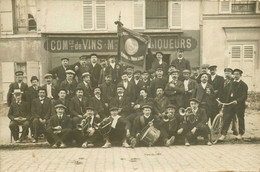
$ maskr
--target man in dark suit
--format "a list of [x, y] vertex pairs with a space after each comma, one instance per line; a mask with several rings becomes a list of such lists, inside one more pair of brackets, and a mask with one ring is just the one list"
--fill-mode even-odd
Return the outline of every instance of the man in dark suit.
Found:
[[90, 63], [88, 64], [89, 68], [89, 71], [93, 79], [93, 86], [96, 87], [98, 86], [99, 79], [101, 70], [102, 68], [100, 64], [98, 62], [98, 58], [97, 54], [91, 54], [90, 57]]
[[31, 81], [32, 86], [28, 87], [27, 91], [25, 93], [26, 97], [26, 101], [29, 105], [29, 109], [31, 109], [31, 105], [32, 101], [36, 98], [38, 98], [39, 81], [37, 77], [36, 76], [32, 76], [30, 81]]
[[173, 105], [177, 106], [178, 108], [183, 107], [183, 101], [184, 89], [184, 85], [182, 81], [178, 80], [179, 76], [179, 70], [175, 69], [177, 70], [172, 71], [171, 75], [172, 75], [173, 80], [169, 83], [166, 85], [165, 90], [165, 94]]
[[210, 78], [210, 74], [208, 72], [209, 64], [202, 64], [201, 67], [201, 72], [197, 78], [197, 82], [200, 83], [201, 82], [201, 78], [202, 74], [207, 74], [208, 78]]
[[156, 91], [158, 87], [166, 88], [165, 87], [168, 81], [167, 80], [164, 76], [163, 78], [163, 69], [161, 68], [157, 68], [156, 71], [156, 78], [154, 78], [151, 82], [151, 90], [150, 88], [151, 97], [153, 97], [153, 99], [156, 95]]
[[[64, 89], [60, 89], [58, 92], [58, 99], [53, 101], [52, 104], [52, 113], [50, 114], [55, 115], [56, 113], [55, 105], [56, 106], [58, 104], [62, 104], [67, 107], [70, 107], [70, 102], [71, 100], [66, 99], [67, 91]], [[65, 111], [65, 115], [69, 117], [71, 117], [70, 108], [66, 108]]]
[[70, 108], [71, 116], [73, 120], [73, 128], [75, 128], [77, 124], [79, 124], [84, 117], [84, 115], [86, 112], [86, 108], [89, 104], [88, 98], [84, 97], [84, 93], [82, 88], [81, 87], [77, 87], [75, 90], [76, 92], [76, 96], [71, 99], [70, 104]]
[[192, 114], [185, 119], [182, 124], [180, 128], [177, 132], [178, 134], [186, 136], [185, 137], [185, 144], [186, 146], [190, 146], [190, 141], [195, 141], [195, 143], [198, 136], [202, 136], [203, 137], [206, 144], [210, 146], [212, 145], [208, 137], [210, 131], [208, 126], [207, 123], [207, 116], [205, 110], [199, 107], [200, 102], [198, 99], [194, 98], [193, 97], [190, 101], [191, 112]]
[[82, 88], [84, 92], [84, 96], [87, 98], [91, 98], [93, 95], [93, 86], [91, 80], [91, 74], [88, 72], [86, 72], [82, 74], [83, 81], [80, 83], [79, 83], [77, 87], [81, 87]]
[[[16, 71], [18, 72], [15, 72], [16, 80], [16, 82], [10, 84], [9, 86], [9, 90], [7, 94], [7, 102], [8, 106], [10, 106], [13, 100], [13, 93], [15, 89], [20, 89], [21, 91], [21, 92], [25, 93], [27, 91], [28, 87], [28, 85], [27, 84], [23, 82], [23, 78], [24, 72], [20, 71]], [[25, 95], [22, 95], [23, 102], [26, 98]]]
[[159, 87], [158, 86], [156, 93], [156, 97], [154, 99], [154, 107], [155, 111], [159, 116], [165, 111], [167, 107], [170, 103], [170, 99], [169, 101], [168, 97], [166, 97], [164, 93], [164, 89]]
[[156, 52], [155, 55], [156, 56], [156, 60], [153, 61], [152, 65], [152, 69], [156, 70], [156, 69], [160, 67], [161, 68], [163, 69], [164, 73], [164, 75], [167, 75], [168, 68], [168, 64], [167, 63], [163, 61], [163, 53], [161, 52]]
[[67, 70], [66, 73], [66, 78], [65, 80], [61, 82], [60, 87], [61, 88], [67, 90], [67, 99], [72, 99], [70, 98], [74, 97], [75, 93], [75, 90], [77, 86], [77, 81], [74, 79], [75, 73], [73, 70]]
[[185, 59], [184, 56], [184, 50], [182, 48], [178, 48], [177, 51], [177, 58], [173, 60], [171, 64], [175, 66], [177, 70], [178, 69], [180, 72], [180, 78], [179, 78], [181, 81], [182, 77], [182, 71], [186, 69], [191, 70], [190, 64], [189, 60]]
[[188, 70], [183, 70], [183, 74], [184, 82], [183, 80], [184, 86], [184, 98], [183, 96], [184, 102], [184, 108], [186, 108], [190, 106], [190, 101], [188, 101], [192, 98], [192, 94], [197, 84], [197, 82], [195, 80], [191, 79], [190, 78], [190, 71]]
[[90, 72], [90, 69], [88, 63], [88, 57], [87, 55], [83, 55], [79, 57], [79, 63], [78, 61], [75, 65], [74, 63], [74, 70], [78, 80], [78, 82], [82, 82], [82, 74], [86, 72]]
[[123, 85], [123, 86], [125, 90], [124, 94], [129, 97], [131, 102], [134, 102], [135, 100], [136, 95], [135, 88], [132, 82], [129, 82], [128, 79], [127, 72], [123, 72], [122, 77], [121, 75], [122, 81], [119, 82], [118, 85]]
[[198, 66], [194, 66], [196, 67], [192, 67], [192, 68], [191, 72], [192, 70], [190, 78], [196, 81], [197, 81], [197, 79], [199, 75], [200, 71], [200, 67]]
[[102, 95], [101, 89], [98, 87], [97, 86], [94, 90], [94, 96], [90, 99], [89, 104], [90, 106], [94, 108], [94, 109], [101, 118], [102, 119], [106, 118], [108, 115], [108, 105], [104, 100], [101, 95]]
[[77, 145], [83, 147], [83, 148], [92, 147], [95, 145], [99, 144], [102, 140], [102, 138], [100, 134], [95, 128], [95, 124], [97, 124], [101, 122], [101, 119], [95, 113], [93, 108], [91, 107], [86, 107], [86, 112], [84, 115], [83, 119], [80, 124], [78, 124], [76, 128], [73, 130], [73, 134], [74, 138], [76, 141]]
[[216, 95], [216, 98], [219, 98], [219, 95], [223, 88], [224, 84], [224, 79], [223, 77], [216, 74], [217, 68], [217, 67], [218, 66], [214, 65], [209, 67], [210, 73], [209, 81], [208, 82], [212, 85]]
[[150, 91], [151, 84], [151, 80], [150, 80], [148, 71], [143, 71], [142, 75], [141, 76], [142, 80], [140, 82], [140, 88], [144, 88], [149, 92], [147, 93], [151, 94]]
[[56, 115], [54, 115], [51, 117], [49, 122], [47, 126], [46, 135], [47, 140], [49, 143], [53, 148], [57, 148], [58, 147], [63, 148], [67, 147], [68, 146], [66, 145], [71, 143], [73, 139], [72, 134], [72, 126], [71, 119], [65, 115], [64, 114], [66, 108], [64, 105], [60, 104], [59, 104], [55, 106], [56, 111]]
[[[29, 108], [28, 103], [22, 100], [22, 93], [20, 89], [14, 89], [13, 91], [14, 101], [11, 103], [8, 114], [8, 118], [11, 120], [9, 126], [13, 138], [16, 143], [19, 143], [25, 140], [28, 134], [28, 129], [30, 124], [29, 121], [31, 117], [30, 116]], [[19, 137], [19, 129], [18, 125], [22, 125], [22, 134], [20, 138]]]
[[111, 55], [113, 56], [109, 56], [109, 63], [107, 67], [106, 68], [105, 73], [107, 73], [111, 75], [112, 77], [112, 84], [113, 82], [116, 86], [121, 79], [122, 70], [122, 66], [118, 63], [116, 63], [116, 61], [115, 56]]
[[61, 59], [61, 65], [57, 67], [56, 67], [49, 72], [51, 75], [52, 73], [53, 78], [57, 80], [56, 84], [58, 85], [56, 86], [59, 86], [61, 82], [65, 80], [66, 78], [66, 69], [67, 71], [70, 67], [69, 62], [69, 58], [65, 57], [64, 57], [62, 58]]
[[112, 78], [113, 77], [109, 74], [106, 74], [105, 78], [105, 82], [100, 85], [100, 87], [102, 94], [102, 98], [104, 99], [105, 103], [107, 103], [108, 103], [108, 105], [111, 100], [116, 94], [116, 86], [111, 82]]
[[44, 75], [44, 79], [45, 77], [46, 84], [45, 84], [41, 87], [44, 88], [46, 91], [47, 97], [50, 99], [57, 99], [58, 97], [57, 93], [58, 89], [58, 86], [54, 85], [53, 83], [53, 79], [52, 74], [51, 74], [48, 73]]
[[105, 81], [106, 69], [107, 65], [108, 67], [107, 60], [105, 58], [101, 58], [100, 61], [101, 68], [100, 72], [99, 83], [98, 82], [99, 85], [103, 83]]
[[141, 87], [141, 71], [139, 70], [135, 70], [137, 71], [134, 71], [132, 82], [134, 86], [135, 93], [135, 97], [134, 100], [137, 100], [139, 96], [138, 97]]
[[31, 114], [33, 118], [33, 135], [34, 139], [33, 141], [34, 143], [38, 142], [38, 136], [43, 133], [45, 133], [45, 129], [47, 122], [51, 116], [51, 112], [52, 104], [50, 99], [46, 97], [46, 90], [43, 88], [39, 88], [38, 93], [39, 97], [34, 99], [32, 103]]
[[118, 115], [118, 108], [116, 107], [112, 107], [108, 110], [110, 111], [110, 115], [109, 119], [111, 122], [111, 131], [103, 136], [105, 141], [106, 141], [104, 145], [101, 147], [105, 148], [109, 148], [111, 147], [113, 143], [118, 143], [116, 142], [122, 143], [122, 147], [128, 148], [130, 147], [128, 143], [127, 142], [127, 138], [131, 137], [130, 136], [130, 125], [129, 121]]

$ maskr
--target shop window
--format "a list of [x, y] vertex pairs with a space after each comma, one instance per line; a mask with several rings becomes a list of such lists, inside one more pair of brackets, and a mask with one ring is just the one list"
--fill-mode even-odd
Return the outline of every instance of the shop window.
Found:
[[105, 0], [83, 0], [83, 29], [88, 30], [105, 30], [106, 28], [106, 20], [105, 13], [106, 15], [105, 4]]
[[260, 9], [259, 2], [253, 1], [234, 1], [224, 0], [219, 2], [219, 13], [226, 14], [250, 14], [259, 13], [259, 7]]
[[13, 5], [14, 11], [13, 9], [14, 21], [14, 32], [17, 33], [22, 33], [33, 32], [37, 31], [37, 15], [36, 0], [13, 0]]

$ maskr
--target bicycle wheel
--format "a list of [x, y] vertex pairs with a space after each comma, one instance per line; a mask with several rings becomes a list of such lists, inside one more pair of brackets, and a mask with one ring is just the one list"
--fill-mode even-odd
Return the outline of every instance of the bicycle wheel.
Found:
[[221, 135], [221, 132], [223, 124], [223, 114], [218, 114], [213, 121], [210, 133], [211, 137], [211, 142], [214, 144], [216, 144], [218, 140]]

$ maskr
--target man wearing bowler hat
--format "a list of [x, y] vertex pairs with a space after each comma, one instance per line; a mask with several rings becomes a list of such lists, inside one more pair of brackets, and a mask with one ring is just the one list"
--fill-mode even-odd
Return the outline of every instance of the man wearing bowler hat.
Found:
[[[21, 92], [25, 93], [27, 90], [28, 89], [28, 85], [27, 84], [23, 82], [23, 78], [24, 72], [20, 71], [16, 71], [18, 72], [15, 72], [16, 80], [16, 82], [10, 84], [9, 86], [9, 90], [7, 96], [7, 100], [8, 106], [10, 106], [13, 100], [13, 94], [12, 94], [14, 91], [14, 89], [20, 89], [21, 91]], [[22, 95], [23, 102], [24, 100], [25, 102], [25, 97], [26, 99], [25, 95]]]

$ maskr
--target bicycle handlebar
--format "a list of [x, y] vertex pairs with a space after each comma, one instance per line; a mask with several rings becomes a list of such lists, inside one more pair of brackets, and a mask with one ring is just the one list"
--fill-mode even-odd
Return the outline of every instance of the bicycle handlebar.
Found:
[[224, 106], [230, 105], [235, 103], [234, 102], [226, 103], [221, 102], [218, 97], [216, 100], [218, 103], [223, 105]]

